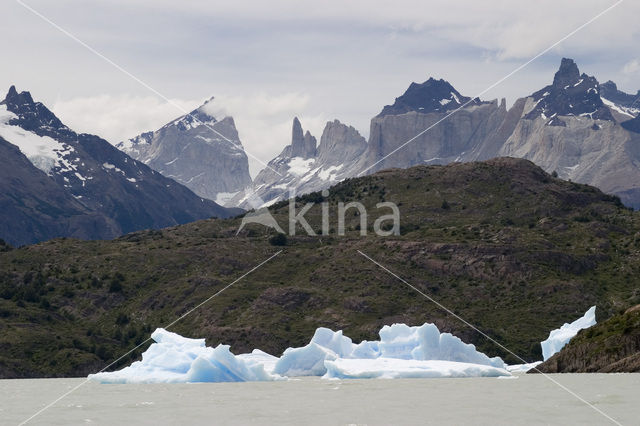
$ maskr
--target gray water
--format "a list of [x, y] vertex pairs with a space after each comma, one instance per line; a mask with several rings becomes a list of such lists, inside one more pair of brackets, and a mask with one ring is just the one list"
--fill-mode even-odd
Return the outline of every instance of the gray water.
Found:
[[[348, 380], [334, 381], [311, 378], [279, 382], [135, 385], [103, 385], [89, 382], [32, 420], [29, 424], [58, 425], [93, 424], [136, 424], [151, 425], [174, 424], [325, 424], [334, 425], [357, 424], [485, 424], [613, 424], [610, 420], [541, 375], [523, 375], [508, 379], [484, 378], [383, 380]], [[568, 374], [549, 376], [622, 424], [640, 425], [640, 374]], [[35, 379], [31, 380], [0, 380], [0, 424], [18, 424], [85, 379]]]

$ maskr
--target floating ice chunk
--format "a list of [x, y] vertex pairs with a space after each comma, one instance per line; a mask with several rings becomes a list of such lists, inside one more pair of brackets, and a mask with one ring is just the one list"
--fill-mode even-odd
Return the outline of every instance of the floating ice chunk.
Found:
[[595, 311], [597, 306], [592, 306], [583, 316], [570, 324], [566, 323], [560, 328], [551, 331], [547, 340], [541, 342], [543, 357], [545, 361], [558, 352], [581, 330], [588, 328], [596, 324]]
[[276, 374], [287, 376], [321, 376], [326, 373], [325, 360], [334, 360], [339, 357], [336, 353], [315, 343], [311, 343], [303, 347], [297, 348], [289, 348], [285, 350], [282, 356], [277, 362], [273, 371]]
[[347, 357], [351, 355], [355, 346], [350, 338], [346, 336], [343, 336], [342, 330], [335, 332], [329, 329], [321, 327], [317, 329], [311, 341], [311, 342], [330, 350], [341, 357]]
[[512, 365], [508, 365], [506, 366], [506, 370], [512, 373], [525, 373], [530, 370], [534, 368], [535, 368], [543, 362], [541, 361], [536, 361], [536, 362], [521, 364]]
[[391, 326], [384, 326], [380, 331], [381, 341], [379, 345], [381, 357], [420, 360], [443, 360], [488, 365], [499, 368], [504, 368], [505, 364], [499, 357], [490, 358], [483, 353], [477, 351], [473, 344], [466, 344], [460, 339], [448, 333], [441, 333], [435, 325], [427, 323], [418, 327], [410, 327], [404, 324], [395, 324]]
[[[316, 330], [310, 343], [303, 347], [286, 349], [275, 367], [274, 372], [277, 374], [289, 376], [321, 376], [326, 373], [326, 369], [324, 365], [324, 360], [332, 360], [342, 357], [351, 357], [356, 346], [349, 337], [343, 336], [342, 331], [335, 332], [326, 328], [321, 327]], [[363, 346], [362, 351], [367, 352]]]
[[152, 335], [154, 342], [142, 355], [142, 359], [118, 371], [101, 373], [89, 375], [88, 379], [104, 383], [173, 383], [196, 382], [226, 382], [275, 380], [279, 378], [266, 371], [263, 364], [246, 360], [231, 353], [228, 345], [220, 345], [215, 348], [206, 347], [204, 339], [189, 339], [159, 328]]
[[151, 335], [151, 337], [155, 342], [169, 344], [173, 346], [188, 347], [206, 347], [205, 339], [197, 339], [187, 338], [180, 335], [176, 333], [170, 332], [162, 328], [157, 328]]
[[195, 359], [186, 375], [186, 382], [235, 382], [258, 381], [267, 381], [276, 379], [271, 374], [267, 373], [262, 365], [254, 363], [247, 363], [242, 360], [231, 353], [228, 345], [220, 345], [215, 348], [206, 348], [206, 353], [200, 355]]
[[342, 331], [335, 332], [326, 328], [321, 327], [315, 330], [314, 336], [309, 344], [303, 347], [286, 349], [281, 357], [276, 364], [274, 369], [274, 373], [289, 376], [322, 376], [326, 371], [324, 364], [325, 359], [333, 360], [341, 356], [348, 356], [352, 352], [354, 345], [350, 338], [342, 335]]
[[485, 365], [439, 360], [414, 360], [387, 358], [379, 358], [375, 359], [339, 359], [332, 361], [325, 361], [327, 372], [324, 378], [357, 379], [383, 378], [387, 379], [408, 378], [430, 378], [453, 377], [490, 377], [511, 376], [509, 372], [504, 369]]
[[255, 365], [262, 365], [267, 372], [272, 373], [279, 358], [262, 351], [258, 349], [254, 349], [251, 353], [238, 355], [237, 357], [243, 360], [246, 364], [250, 366]]
[[351, 356], [353, 358], [368, 359], [372, 359], [380, 357], [380, 353], [379, 344], [381, 342], [375, 341], [366, 341], [366, 340], [354, 346]]

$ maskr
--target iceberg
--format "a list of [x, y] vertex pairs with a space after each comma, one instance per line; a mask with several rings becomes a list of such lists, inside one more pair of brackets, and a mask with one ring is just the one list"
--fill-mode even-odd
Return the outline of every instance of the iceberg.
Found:
[[410, 378], [449, 378], [472, 377], [501, 377], [512, 376], [507, 370], [487, 365], [439, 360], [412, 360], [388, 358], [379, 358], [375, 359], [339, 359], [332, 361], [324, 361], [328, 372], [322, 377], [329, 379], [367, 379], [376, 378], [387, 379]]
[[440, 333], [439, 329], [433, 324], [427, 323], [421, 326], [410, 327], [404, 324], [395, 324], [391, 326], [384, 326], [379, 332], [381, 339], [379, 344], [381, 357], [420, 360], [443, 360], [491, 366], [504, 369], [505, 365], [502, 359], [498, 357], [490, 358], [482, 352], [477, 351], [473, 344], [467, 344], [457, 337], [449, 333]]
[[115, 372], [105, 372], [89, 375], [89, 380], [105, 383], [168, 383], [265, 381], [283, 379], [268, 372], [265, 367], [268, 363], [270, 355], [260, 351], [244, 356], [236, 356], [230, 352], [228, 345], [219, 345], [215, 348], [207, 347], [204, 339], [189, 339], [158, 327], [151, 336], [154, 341], [142, 355], [142, 360], [134, 362], [129, 366]]
[[543, 357], [544, 361], [548, 360], [553, 355], [561, 350], [580, 330], [588, 328], [596, 324], [595, 311], [597, 306], [592, 306], [582, 317], [569, 324], [565, 323], [562, 327], [551, 331], [548, 338], [544, 341], [541, 342]]
[[[491, 358], [476, 350], [474, 345], [465, 343], [449, 333], [441, 333], [434, 324], [425, 323], [421, 326], [408, 326], [404, 324], [395, 324], [391, 326], [385, 326], [379, 331], [380, 341], [364, 341], [356, 345], [340, 331], [335, 332], [326, 328], [318, 328], [308, 345], [298, 348], [288, 348], [275, 365], [274, 373], [286, 376], [324, 376], [327, 372], [327, 361], [346, 360], [396, 359], [422, 361], [437, 360], [489, 366], [504, 370], [505, 364], [499, 357]], [[353, 365], [356, 361], [349, 363]]]
[[88, 379], [104, 383], [169, 383], [262, 381], [283, 380], [289, 377], [306, 376], [321, 376], [325, 378], [406, 378], [439, 377], [494, 377], [510, 375], [502, 359], [489, 357], [449, 333], [441, 333], [435, 325], [427, 323], [421, 326], [408, 326], [404, 324], [385, 326], [379, 331], [380, 341], [366, 341], [356, 344], [340, 331], [333, 331], [327, 328], [318, 328], [307, 346], [286, 349], [280, 359], [257, 349], [247, 354], [233, 355], [228, 345], [219, 345], [215, 348], [207, 347], [204, 339], [190, 339], [159, 328], [151, 336], [155, 342], [142, 355], [142, 359], [118, 371], [89, 375]]
[[323, 376], [326, 372], [325, 361], [341, 358], [375, 358], [379, 357], [378, 342], [370, 342], [364, 341], [357, 345], [348, 337], [343, 335], [341, 330], [336, 332], [322, 327], [317, 329], [309, 344], [303, 347], [286, 349], [276, 364], [274, 370], [276, 374], [288, 376]]
[[491, 358], [476, 350], [474, 345], [465, 343], [449, 333], [441, 333], [435, 324], [427, 324], [411, 327], [404, 324], [395, 324], [391, 326], [385, 326], [379, 331], [380, 341], [364, 341], [356, 345], [340, 331], [336, 332], [325, 328], [318, 328], [309, 344], [303, 347], [287, 349], [276, 365], [274, 373], [287, 376], [322, 376], [327, 372], [326, 361], [334, 361], [338, 359], [355, 359], [362, 360], [383, 358], [424, 361], [429, 360], [451, 361], [490, 366], [502, 369], [506, 366], [500, 357]]
[[279, 358], [262, 351], [258, 349], [254, 349], [251, 353], [237, 355], [238, 358], [245, 361], [249, 366], [256, 365], [262, 365], [267, 373], [272, 373]]

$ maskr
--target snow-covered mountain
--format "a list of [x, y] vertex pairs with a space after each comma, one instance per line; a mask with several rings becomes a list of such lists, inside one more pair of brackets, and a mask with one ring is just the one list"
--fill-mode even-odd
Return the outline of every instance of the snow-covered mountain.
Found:
[[595, 77], [580, 73], [576, 64], [571, 59], [563, 59], [552, 84], [521, 100], [524, 105], [521, 117], [515, 129], [497, 155], [529, 159], [549, 172], [556, 171], [561, 178], [596, 186], [605, 192], [618, 195], [628, 205], [640, 208], [640, 135], [630, 129], [634, 121], [632, 103], [627, 95], [620, 92], [609, 99], [603, 97], [603, 90]]
[[[170, 226], [213, 216], [228, 216], [236, 213], [195, 195], [189, 189], [163, 176], [128, 156], [97, 136], [77, 133], [67, 127], [42, 103], [34, 101], [28, 92], [19, 92], [12, 86], [6, 97], [0, 104], [0, 136], [5, 154], [0, 184], [4, 188], [1, 237], [15, 244], [24, 244], [58, 236], [76, 236], [84, 238], [108, 238], [136, 230]], [[23, 221], [25, 217], [29, 218], [27, 225]]]
[[238, 135], [233, 118], [226, 117], [218, 121], [209, 110], [211, 99], [197, 109], [172, 121], [156, 131], [144, 133], [127, 141], [121, 142], [116, 146], [135, 159], [140, 161], [167, 177], [174, 179], [202, 197], [222, 203], [251, 184], [249, 172], [248, 159]]
[[619, 195], [627, 205], [640, 208], [640, 90], [637, 96], [624, 93], [612, 82], [600, 85], [596, 78], [580, 72], [573, 59], [563, 59], [551, 84], [526, 97], [517, 100], [511, 108], [507, 109], [505, 100], [483, 101], [464, 96], [447, 81], [430, 78], [423, 83], [412, 83], [404, 93], [372, 119], [368, 144], [355, 130], [336, 121], [328, 123], [315, 154], [315, 139], [308, 133], [304, 135], [298, 119], [294, 120], [292, 142], [255, 178], [252, 189], [238, 194], [230, 203], [247, 208], [255, 207], [261, 203], [267, 204], [287, 198], [289, 189], [295, 188], [297, 194], [320, 190], [347, 178], [394, 167], [405, 168], [420, 164], [439, 164], [485, 160], [500, 156], [510, 156], [530, 159], [549, 172], [556, 171], [560, 177], [597, 186], [606, 192]]
[[291, 189], [300, 194], [316, 191], [327, 188], [344, 179], [353, 176], [355, 162], [366, 148], [366, 139], [359, 134], [357, 130], [336, 120], [327, 123], [318, 145], [315, 137], [304, 131], [297, 117], [293, 119], [291, 143], [257, 175], [251, 188], [241, 192], [228, 202], [230, 206], [238, 205], [243, 208], [256, 208], [264, 204], [269, 204], [289, 198]]

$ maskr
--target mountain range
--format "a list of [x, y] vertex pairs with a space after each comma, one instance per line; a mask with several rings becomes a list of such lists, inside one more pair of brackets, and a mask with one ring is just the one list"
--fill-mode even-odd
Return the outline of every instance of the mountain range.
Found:
[[319, 141], [294, 117], [290, 143], [252, 180], [249, 174], [248, 160], [232, 117], [216, 117], [210, 101], [157, 129], [112, 146], [97, 136], [77, 133], [65, 126], [53, 113], [26, 92], [18, 93], [13, 86], [0, 106], [0, 147], [6, 166], [0, 173], [2, 216], [0, 237], [17, 246], [62, 236], [90, 239], [107, 238], [142, 229], [165, 227], [212, 216], [225, 217], [239, 213], [243, 209], [252, 209], [329, 187], [348, 178], [370, 174], [383, 169], [477, 161], [506, 156], [527, 159], [563, 179], [592, 185], [617, 196], [629, 207], [640, 208], [640, 95], [625, 94], [611, 81], [600, 84], [596, 78], [580, 72], [574, 60], [564, 58], [551, 83], [507, 107], [506, 99], [487, 101], [463, 95], [444, 79], [430, 78], [423, 83], [412, 83], [406, 91], [371, 120], [368, 141], [353, 127], [336, 120], [327, 122]]
[[228, 197], [225, 205], [252, 208], [289, 198], [291, 189], [300, 194], [327, 188], [342, 180], [388, 168], [405, 168], [421, 164], [447, 164], [453, 162], [478, 161], [505, 156], [529, 159], [550, 173], [555, 172], [562, 178], [596, 186], [608, 193], [617, 194], [629, 207], [640, 208], [640, 91], [635, 95], [623, 93], [611, 80], [601, 85], [596, 78], [580, 72], [574, 60], [564, 58], [550, 85], [518, 100], [508, 109], [506, 100], [485, 101], [461, 95], [448, 81], [431, 78], [421, 84], [413, 83], [393, 104], [385, 106], [371, 121], [368, 141], [352, 127], [335, 120], [327, 123], [318, 144], [316, 138], [308, 132], [304, 132], [298, 118], [293, 121], [291, 143], [258, 174], [250, 186]]
[[167, 227], [214, 216], [225, 217], [237, 214], [240, 210], [230, 210], [195, 194], [185, 187], [133, 159], [98, 136], [75, 132], [66, 126], [42, 103], [34, 101], [29, 92], [19, 92], [12, 86], [0, 106], [0, 152], [3, 163], [0, 174], [0, 237], [12, 245], [23, 245], [58, 237], [73, 237], [89, 239], [112, 238], [135, 230]]

